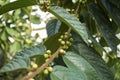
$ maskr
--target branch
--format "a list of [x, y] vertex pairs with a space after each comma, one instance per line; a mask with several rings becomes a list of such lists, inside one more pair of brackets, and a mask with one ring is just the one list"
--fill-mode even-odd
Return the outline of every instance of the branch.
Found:
[[21, 79], [19, 80], [29, 80], [29, 79], [34, 77], [38, 74], [43, 70], [45, 69], [43, 68], [46, 68], [54, 59], [59, 53], [59, 50], [63, 48], [61, 47], [59, 47], [55, 53], [49, 58], [49, 60], [40, 67], [37, 69], [35, 70], [37, 71], [32, 72], [32, 74], [31, 75], [27, 75]]

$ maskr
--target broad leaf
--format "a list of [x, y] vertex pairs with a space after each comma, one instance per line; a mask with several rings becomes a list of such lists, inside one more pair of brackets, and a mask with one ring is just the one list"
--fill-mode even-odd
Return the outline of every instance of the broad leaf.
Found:
[[72, 15], [62, 8], [57, 6], [52, 6], [49, 10], [49, 12], [55, 15], [58, 19], [62, 21], [67, 25], [69, 26], [67, 27], [70, 27], [81, 36], [86, 43], [87, 43], [88, 38], [87, 29], [86, 31], [86, 26], [84, 24], [80, 23], [80, 22], [76, 17]]
[[25, 69], [29, 68], [30, 64], [30, 57], [32, 57], [42, 55], [44, 54], [46, 50], [44, 46], [42, 44], [28, 48], [24, 49], [24, 50], [19, 52], [14, 56], [10, 62], [5, 65], [0, 69], [0, 73], [5, 72], [12, 71], [20, 69]]
[[88, 45], [82, 42], [84, 41], [80, 40], [79, 41], [75, 41], [74, 45], [73, 46], [73, 51], [81, 56], [91, 65], [92, 65], [93, 69], [94, 68], [101, 79], [102, 80], [113, 80], [114, 77], [111, 71], [107, 65], [103, 60], [99, 54], [100, 53], [97, 53], [93, 48], [86, 46]]
[[50, 51], [55, 52], [58, 48], [60, 44], [58, 41], [59, 37], [60, 39], [61, 33], [58, 33], [53, 36], [47, 39], [44, 43], [44, 45], [45, 45], [47, 49], [52, 50]]
[[64, 62], [65, 62], [69, 69], [72, 69], [76, 71], [79, 71], [85, 74], [81, 76], [87, 77], [88, 78], [83, 80], [102, 80], [102, 79], [97, 72], [93, 66], [85, 59], [81, 56], [78, 55], [78, 54], [71, 52], [67, 52], [65, 56], [63, 58]]
[[111, 23], [107, 17], [107, 15], [105, 15], [105, 14], [97, 4], [91, 3], [93, 4], [89, 4], [88, 7], [89, 10], [92, 15], [95, 19], [98, 25], [98, 27], [100, 31], [107, 43], [115, 53], [117, 50], [117, 40], [116, 42], [117, 38], [116, 39], [115, 34], [112, 28], [112, 24]]
[[109, 0], [109, 2], [115, 5], [116, 6], [118, 6], [116, 7], [120, 9], [120, 0]]
[[71, 69], [65, 67], [59, 66], [55, 66], [54, 69], [54, 71], [50, 74], [51, 80], [86, 80], [88, 79], [84, 76], [83, 76], [82, 72], [81, 72]]
[[55, 34], [58, 33], [59, 29], [61, 25], [61, 22], [59, 20], [55, 19], [51, 20], [47, 23], [46, 27], [48, 36], [49, 37], [50, 37]]
[[[101, 0], [102, 3], [107, 11], [108, 11], [112, 18], [118, 26], [120, 29], [120, 24], [119, 20], [120, 22], [120, 16], [119, 18], [120, 14], [120, 3], [119, 5], [120, 1], [114, 0], [108, 0], [110, 1], [106, 0]], [[113, 5], [114, 3], [116, 5]], [[111, 4], [112, 2], [113, 4]], [[116, 1], [117, 1], [117, 2], [116, 3]]]
[[0, 8], [0, 15], [9, 11], [14, 10], [16, 9], [25, 7], [30, 6], [37, 4], [36, 0], [18, 0], [13, 2], [12, 2], [5, 5], [1, 7]]

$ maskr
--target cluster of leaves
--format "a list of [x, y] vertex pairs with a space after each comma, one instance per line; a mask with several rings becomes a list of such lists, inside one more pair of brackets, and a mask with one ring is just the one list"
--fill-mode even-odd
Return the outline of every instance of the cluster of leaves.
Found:
[[[118, 0], [97, 0], [99, 1], [93, 0], [75, 0], [73, 3], [72, 0], [50, 0], [49, 4], [45, 1], [42, 5], [45, 9], [51, 13], [56, 16], [56, 18], [51, 20], [48, 22], [46, 27], [48, 35], [48, 39], [43, 42], [43, 43], [29, 48], [25, 48], [25, 49], [19, 52], [5, 65], [0, 69], [1, 78], [5, 76], [5, 73], [8, 74], [8, 72], [17, 72], [15, 71], [20, 70], [23, 72], [27, 72], [24, 70], [29, 70], [30, 66], [30, 60], [34, 60], [38, 66], [41, 66], [44, 62], [45, 64], [43, 56], [46, 52], [46, 49], [50, 49], [53, 53], [58, 49], [59, 49], [60, 44], [58, 40], [62, 34], [71, 29], [71, 33], [73, 38], [74, 38], [74, 41], [71, 47], [67, 50], [65, 51], [67, 52], [65, 56], [60, 56], [53, 61], [53, 72], [49, 74], [51, 75], [49, 76], [42, 76], [42, 79], [61, 80], [118, 80], [120, 79], [118, 75], [120, 74], [119, 71], [119, 59], [117, 56], [117, 46], [119, 42], [118, 37], [117, 39], [115, 35], [120, 32], [119, 28], [120, 24], [119, 22], [120, 18], [119, 16], [120, 14], [120, 10], [119, 12], [120, 6], [119, 6], [120, 1]], [[24, 36], [19, 33], [23, 31], [19, 27], [15, 27], [11, 28], [8, 20], [12, 18], [11, 22], [14, 22], [16, 26], [24, 20], [22, 18], [24, 10], [23, 6], [24, 7], [41, 4], [41, 1], [40, 2], [36, 0], [19, 0], [7, 4], [0, 7], [0, 14], [3, 14], [2, 17], [3, 18], [5, 14], [7, 18], [7, 22], [6, 19], [1, 19], [2, 24], [0, 25], [7, 25], [1, 28], [1, 43], [6, 42], [9, 36], [12, 37], [10, 36], [17, 38], [17, 37], [18, 36], [14, 34], [20, 34], [19, 38]], [[7, 12], [14, 9], [18, 9], [19, 8], [23, 8], [18, 11], [15, 10], [13, 14], [17, 17], [13, 17], [9, 14], [5, 12]], [[103, 53], [104, 51], [108, 60], [106, 62], [102, 59]], [[107, 52], [104, 48], [105, 47], [109, 47], [111, 48], [111, 52]], [[34, 78], [38, 80], [42, 74], [41, 73]], [[5, 50], [1, 44], [0, 46]], [[50, 5], [50, 8], [46, 6]], [[18, 22], [15, 20], [19, 20]], [[23, 38], [21, 39], [25, 39], [27, 38]], [[30, 13], [29, 10], [28, 13]], [[20, 17], [18, 17], [19, 14]], [[26, 23], [26, 21], [23, 22]]]

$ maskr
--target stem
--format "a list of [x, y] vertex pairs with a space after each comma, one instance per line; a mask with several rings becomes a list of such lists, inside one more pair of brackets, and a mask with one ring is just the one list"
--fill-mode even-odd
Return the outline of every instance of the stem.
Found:
[[21, 79], [19, 80], [29, 80], [29, 79], [34, 77], [38, 74], [51, 63], [54, 59], [59, 53], [59, 50], [63, 48], [61, 47], [59, 47], [55, 53], [49, 58], [49, 60], [40, 67], [33, 72], [32, 73], [31, 75], [27, 75]]

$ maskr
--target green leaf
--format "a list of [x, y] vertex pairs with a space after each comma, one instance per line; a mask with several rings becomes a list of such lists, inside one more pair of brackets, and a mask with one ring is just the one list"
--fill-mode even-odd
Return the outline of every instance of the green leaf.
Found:
[[51, 80], [87, 80], [82, 74], [81, 76], [82, 73], [78, 71], [71, 69], [61, 66], [55, 66], [53, 72], [50, 74]]
[[21, 35], [17, 32], [18, 31], [13, 28], [5, 27], [6, 28], [6, 32], [11, 36], [14, 36], [17, 37]]
[[15, 71], [13, 70], [24, 69], [28, 69], [30, 65], [30, 59], [31, 57], [43, 55], [46, 51], [45, 47], [41, 44], [39, 45], [33, 46], [29, 48], [24, 49], [24, 50], [19, 52], [14, 56], [10, 62], [5, 65], [0, 69], [0, 73], [4, 72]]
[[0, 35], [1, 40], [6, 41], [7, 39], [7, 34], [5, 30], [3, 30]]
[[[119, 18], [120, 14], [120, 3], [119, 5], [120, 1], [116, 0], [108, 0], [110, 1], [105, 0], [101, 0], [101, 1], [105, 8], [108, 12], [111, 17], [115, 22], [120, 29], [120, 24], [119, 20], [120, 22], [120, 16]], [[111, 5], [111, 3], [112, 3], [112, 4]], [[114, 4], [114, 5], [113, 6], [113, 4]]]
[[83, 57], [88, 63], [92, 65], [92, 67], [96, 70], [97, 74], [98, 76], [99, 74], [100, 79], [103, 80], [113, 80], [114, 78], [114, 76], [111, 70], [110, 69], [101, 57], [98, 52], [97, 52], [92, 48], [88, 46], [86, 45], [88, 44], [86, 44], [81, 40], [77, 41], [75, 41], [73, 45], [73, 51]]
[[15, 52], [16, 54], [16, 52], [21, 50], [22, 48], [21, 43], [16, 41], [14, 43], [10, 45], [10, 50], [11, 52]]
[[113, 4], [119, 8], [120, 8], [120, 0], [109, 0], [109, 2]]
[[55, 52], [58, 48], [60, 44], [58, 41], [59, 37], [60, 39], [61, 33], [59, 33], [55, 34], [54, 36], [52, 36], [45, 41], [44, 44], [45, 45], [47, 49], [52, 50], [50, 51]]
[[36, 16], [31, 16], [31, 21], [30, 19], [31, 23], [36, 24], [40, 24], [40, 17], [39, 17], [35, 15]]
[[36, 0], [18, 0], [13, 2], [12, 2], [2, 6], [1, 8], [0, 6], [0, 15], [12, 10], [15, 10], [16, 9], [25, 7], [30, 6], [37, 4]]
[[70, 70], [71, 69], [82, 72], [85, 74], [82, 76], [86, 76], [88, 78], [83, 80], [102, 80], [100, 76], [99, 77], [99, 73], [98, 75], [97, 72], [91, 64], [86, 60], [82, 57], [77, 54], [76, 54], [72, 52], [67, 52], [65, 56], [63, 58], [64, 61]]
[[59, 20], [55, 19], [51, 20], [47, 23], [46, 27], [48, 36], [49, 37], [50, 37], [55, 34], [58, 33], [59, 29], [61, 25], [61, 22]]
[[52, 6], [49, 10], [49, 12], [56, 16], [59, 20], [63, 21], [64, 23], [70, 27], [81, 36], [86, 43], [87, 43], [88, 38], [87, 29], [86, 31], [86, 26], [84, 24], [80, 23], [80, 22], [76, 17], [72, 15], [62, 8], [57, 6]]
[[98, 25], [98, 27], [100, 31], [107, 43], [111, 48], [115, 53], [117, 50], [117, 40], [116, 42], [117, 38], [116, 39], [115, 34], [112, 28], [112, 25], [107, 16], [106, 14], [105, 16], [105, 14], [97, 4], [91, 3], [93, 4], [89, 4], [88, 7], [89, 10], [92, 15], [95, 19]]

